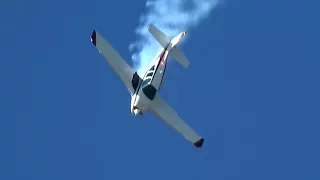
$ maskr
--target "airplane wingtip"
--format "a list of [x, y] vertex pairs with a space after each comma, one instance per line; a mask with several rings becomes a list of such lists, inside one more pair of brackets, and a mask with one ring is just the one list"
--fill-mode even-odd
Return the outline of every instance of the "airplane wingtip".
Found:
[[96, 32], [94, 29], [91, 36], [91, 41], [96, 47]]
[[194, 146], [198, 147], [196, 148], [201, 148], [202, 147], [204, 142], [204, 138], [201, 138], [201, 139], [194, 143]]

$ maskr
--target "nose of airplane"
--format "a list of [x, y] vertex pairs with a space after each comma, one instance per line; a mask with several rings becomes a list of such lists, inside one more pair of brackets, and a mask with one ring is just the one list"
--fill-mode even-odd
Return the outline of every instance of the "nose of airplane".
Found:
[[142, 112], [138, 109], [134, 109], [134, 111], [133, 109], [134, 115], [140, 115], [141, 113]]
[[134, 107], [131, 109], [131, 113], [136, 116], [138, 115], [142, 115], [142, 112], [138, 109], [135, 107]]

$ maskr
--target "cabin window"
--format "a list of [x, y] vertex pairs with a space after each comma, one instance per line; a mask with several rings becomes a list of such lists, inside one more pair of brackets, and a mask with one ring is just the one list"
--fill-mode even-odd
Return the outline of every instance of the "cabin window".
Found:
[[148, 84], [151, 80], [150, 77], [149, 79], [145, 79], [142, 83], [142, 87], [143, 87]]
[[157, 93], [157, 89], [152, 85], [150, 85], [152, 84], [148, 85], [142, 89], [144, 93], [148, 99], [153, 100], [155, 97]]
[[150, 69], [150, 70], [154, 70], [154, 66], [155, 68], [154, 64]]
[[151, 77], [153, 74], [153, 72], [149, 72], [151, 73], [148, 73], [146, 77]]

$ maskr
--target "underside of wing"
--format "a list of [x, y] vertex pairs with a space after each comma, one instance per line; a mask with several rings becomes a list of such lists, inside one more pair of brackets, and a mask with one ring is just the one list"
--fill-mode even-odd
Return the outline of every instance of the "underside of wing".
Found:
[[151, 111], [155, 113], [157, 116], [174, 129], [183, 136], [195, 146], [198, 148], [201, 148], [204, 142], [204, 139], [200, 136], [186, 123], [181, 119], [172, 107], [163, 99], [158, 95], [153, 102], [151, 107]]
[[130, 65], [127, 64], [127, 63], [118, 53], [99, 33], [94, 30], [93, 31], [91, 37], [91, 41], [92, 43], [104, 57], [107, 62], [109, 63], [112, 68], [118, 75], [129, 91], [129, 92], [133, 93], [134, 89], [132, 85], [132, 79], [135, 72]]

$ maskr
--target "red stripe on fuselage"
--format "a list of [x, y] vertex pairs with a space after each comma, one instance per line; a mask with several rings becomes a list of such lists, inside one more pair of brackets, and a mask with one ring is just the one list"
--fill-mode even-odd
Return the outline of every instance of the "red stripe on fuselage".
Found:
[[165, 53], [166, 49], [163, 49], [159, 55], [158, 54], [157, 62], [158, 60], [157, 64], [159, 64], [159, 63], [163, 57]]
[[161, 52], [156, 59], [157, 63], [156, 61], [155, 72], [156, 72], [159, 66], [160, 62], [163, 58], [164, 54], [165, 56], [166, 48], [164, 48]]

